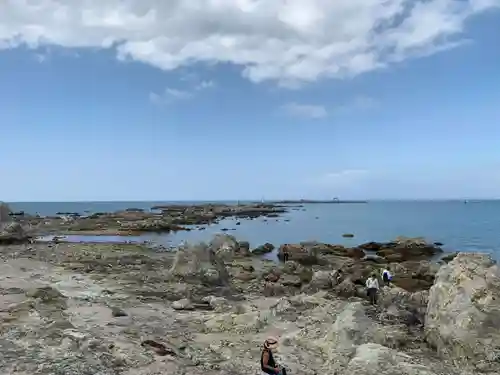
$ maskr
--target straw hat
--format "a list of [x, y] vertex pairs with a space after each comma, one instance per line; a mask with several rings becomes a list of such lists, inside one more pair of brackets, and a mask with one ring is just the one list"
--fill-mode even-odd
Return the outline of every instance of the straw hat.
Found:
[[276, 349], [278, 346], [278, 339], [275, 337], [271, 336], [267, 338], [264, 343], [265, 348], [270, 349]]

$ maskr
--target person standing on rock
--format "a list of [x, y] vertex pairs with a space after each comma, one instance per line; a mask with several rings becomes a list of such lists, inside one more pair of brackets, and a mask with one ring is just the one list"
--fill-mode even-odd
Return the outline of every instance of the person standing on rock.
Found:
[[374, 305], [377, 303], [377, 296], [379, 288], [378, 278], [377, 280], [376, 274], [372, 274], [367, 280], [366, 282], [367, 294], [369, 298], [371, 304]]
[[277, 365], [275, 361], [273, 356], [273, 352], [278, 346], [278, 342], [277, 338], [273, 337], [269, 337], [265, 340], [263, 349], [261, 355], [261, 369], [264, 375], [266, 374], [271, 375], [286, 375], [286, 370], [284, 367]]
[[382, 273], [382, 278], [386, 286], [389, 286], [392, 280], [392, 276], [393, 277], [389, 269], [384, 269]]

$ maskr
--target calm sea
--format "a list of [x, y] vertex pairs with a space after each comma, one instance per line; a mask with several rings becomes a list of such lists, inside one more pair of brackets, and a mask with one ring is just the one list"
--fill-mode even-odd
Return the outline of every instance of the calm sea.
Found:
[[[225, 220], [202, 231], [197, 230], [172, 234], [142, 236], [140, 240], [152, 240], [159, 243], [172, 246], [184, 241], [196, 241], [207, 240], [224, 228], [231, 229], [228, 233], [242, 240], [247, 240], [254, 246], [268, 242], [278, 245], [280, 244], [314, 240], [323, 242], [350, 245], [371, 241], [387, 241], [399, 236], [421, 236], [433, 242], [438, 241], [444, 243], [446, 250], [477, 251], [490, 253], [500, 260], [500, 201], [471, 201], [466, 204], [462, 201], [427, 201], [409, 202], [395, 201], [393, 202], [372, 202], [365, 204], [309, 204], [298, 210], [294, 209], [280, 218], [260, 218], [253, 220], [241, 220], [241, 225], [236, 225], [237, 220], [231, 219]], [[15, 203], [9, 204], [13, 210], [44, 215], [53, 215], [57, 212], [72, 212], [87, 213], [122, 210], [128, 208], [150, 209], [154, 205], [173, 202], [60, 202], [56, 203]], [[91, 239], [103, 241], [119, 240], [111, 236]], [[341, 236], [345, 233], [354, 233], [354, 238], [346, 239]]]

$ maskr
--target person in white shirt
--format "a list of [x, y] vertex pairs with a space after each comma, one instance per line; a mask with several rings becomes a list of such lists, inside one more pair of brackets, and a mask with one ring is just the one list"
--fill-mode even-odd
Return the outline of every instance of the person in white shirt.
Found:
[[392, 280], [393, 275], [391, 273], [389, 269], [384, 269], [382, 273], [382, 278], [384, 282], [384, 284], [388, 286]]
[[371, 304], [374, 305], [377, 303], [377, 296], [379, 288], [379, 285], [378, 280], [375, 274], [372, 274], [367, 280], [366, 282], [367, 294], [369, 298]]

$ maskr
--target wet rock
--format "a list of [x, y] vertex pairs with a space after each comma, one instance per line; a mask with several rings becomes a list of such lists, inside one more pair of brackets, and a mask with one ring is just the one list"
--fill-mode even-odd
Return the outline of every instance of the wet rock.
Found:
[[360, 248], [349, 248], [347, 249], [346, 250], [346, 256], [351, 257], [349, 258], [361, 259], [365, 257], [365, 252]]
[[[148, 218], [143, 220], [137, 221], [130, 221], [122, 222], [118, 228], [120, 231], [141, 233], [154, 232], [158, 233], [171, 232], [181, 231], [185, 230], [189, 231], [190, 229], [173, 223], [167, 220], [154, 218]], [[80, 227], [76, 226], [71, 229], [74, 230], [86, 230], [86, 227]], [[76, 224], [79, 225], [78, 221]], [[97, 229], [98, 227], [92, 228]]]
[[318, 264], [318, 253], [315, 247], [309, 247], [309, 248], [299, 244], [285, 244], [281, 245], [278, 251], [278, 258], [283, 261], [284, 260], [291, 260], [296, 261], [302, 264]]
[[322, 263], [322, 260], [326, 260], [326, 262], [331, 263], [332, 259], [339, 257], [352, 258], [359, 259], [363, 258], [365, 254], [364, 250], [358, 247], [351, 248], [340, 245], [336, 245], [328, 244], [317, 242], [303, 242], [299, 244], [316, 256], [319, 257], [318, 264]]
[[252, 250], [252, 255], [261, 255], [269, 253], [273, 251], [275, 247], [274, 246], [273, 244], [267, 243], [265, 244], [260, 246]]
[[358, 247], [364, 250], [371, 251], [377, 251], [382, 248], [383, 244], [378, 242], [370, 242], [359, 245]]
[[444, 251], [441, 248], [433, 244], [429, 244], [420, 238], [410, 238], [400, 237], [391, 242], [382, 244], [378, 250], [376, 250], [377, 255], [384, 257], [390, 262], [399, 262], [411, 260], [421, 260], [428, 259]]
[[459, 252], [455, 253], [448, 254], [442, 257], [441, 260], [445, 262], [446, 263], [448, 263], [452, 261], [458, 254], [458, 253]]
[[456, 363], [465, 368], [473, 367], [477, 370], [494, 373], [500, 373], [500, 332], [498, 328], [500, 324], [500, 270], [498, 266], [488, 255], [460, 253], [447, 265], [442, 266], [437, 275], [434, 286], [430, 289], [425, 328], [427, 342], [433, 346], [442, 357], [451, 359]]

